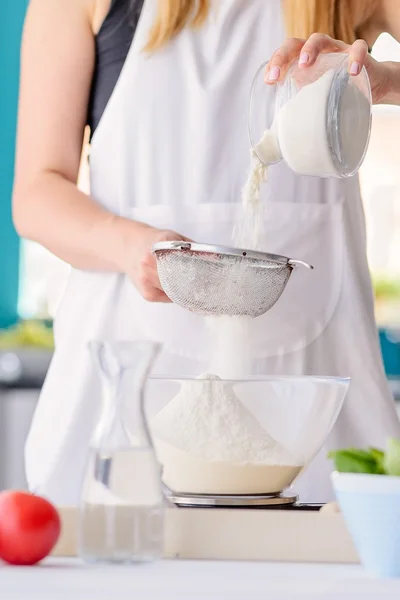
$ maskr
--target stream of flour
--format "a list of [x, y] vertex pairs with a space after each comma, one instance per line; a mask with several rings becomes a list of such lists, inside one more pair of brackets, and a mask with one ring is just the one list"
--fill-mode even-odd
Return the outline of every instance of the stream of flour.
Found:
[[[253, 353], [253, 346], [251, 336], [253, 318], [245, 316], [216, 315], [206, 317], [209, 336], [210, 360], [209, 371], [217, 374], [224, 379], [240, 379], [251, 375], [254, 360]], [[267, 208], [261, 200], [261, 188], [267, 182], [268, 172], [268, 166], [259, 160], [254, 150], [250, 152], [250, 167], [247, 179], [242, 192], [242, 200], [240, 208], [232, 235], [232, 246], [248, 250], [265, 251], [265, 241], [263, 237], [265, 213]], [[268, 130], [264, 135], [256, 150], [270, 162], [276, 162], [279, 151], [276, 146], [275, 140]]]

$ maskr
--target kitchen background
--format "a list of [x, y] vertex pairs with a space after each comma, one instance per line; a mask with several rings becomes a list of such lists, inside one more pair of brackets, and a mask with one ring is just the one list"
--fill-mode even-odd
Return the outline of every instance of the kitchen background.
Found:
[[[23, 448], [42, 382], [51, 357], [52, 345], [51, 321], [54, 315], [68, 275], [68, 266], [37, 245], [19, 240], [13, 228], [11, 218], [11, 201], [17, 104], [20, 36], [27, 0], [6, 0], [5, 12], [0, 22], [0, 71], [3, 81], [0, 103], [0, 356], [0, 490], [7, 487], [21, 488], [25, 486], [23, 462]], [[361, 172], [361, 180], [367, 224], [369, 262], [374, 282], [377, 318], [382, 350], [387, 376], [400, 409], [400, 118], [400, 108], [386, 107], [375, 107], [370, 148]], [[379, 60], [400, 60], [400, 46], [389, 35], [382, 35], [373, 49], [373, 56]], [[82, 156], [80, 188], [88, 190], [86, 148]]]

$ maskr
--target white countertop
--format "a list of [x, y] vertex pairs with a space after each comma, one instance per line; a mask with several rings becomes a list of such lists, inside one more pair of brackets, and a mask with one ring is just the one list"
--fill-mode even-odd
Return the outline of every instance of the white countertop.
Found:
[[120, 599], [139, 600], [178, 600], [182, 599], [227, 600], [239, 598], [246, 600], [288, 600], [295, 599], [312, 600], [316, 598], [327, 600], [339, 600], [367, 599], [382, 600], [400, 598], [400, 580], [381, 580], [370, 577], [358, 566], [284, 564], [256, 562], [239, 562], [161, 561], [153, 564], [122, 567], [118, 566], [87, 566], [74, 559], [51, 559], [40, 566], [30, 568], [0, 567], [0, 597], [6, 600], [62, 600], [70, 598], [74, 600], [116, 600]]

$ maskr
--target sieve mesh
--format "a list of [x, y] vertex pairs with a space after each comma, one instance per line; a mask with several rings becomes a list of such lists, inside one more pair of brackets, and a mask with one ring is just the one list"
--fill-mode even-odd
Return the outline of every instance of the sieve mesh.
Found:
[[190, 311], [203, 315], [260, 316], [272, 308], [283, 292], [293, 269], [291, 264], [267, 259], [253, 258], [247, 256], [218, 253], [207, 253], [185, 249], [156, 250], [158, 274], [163, 289], [172, 302]]

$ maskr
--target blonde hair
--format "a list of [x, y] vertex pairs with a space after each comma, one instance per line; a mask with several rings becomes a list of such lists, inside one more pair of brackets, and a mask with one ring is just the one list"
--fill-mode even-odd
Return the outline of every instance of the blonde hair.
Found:
[[[375, 11], [377, 0], [284, 0], [284, 9], [287, 32], [290, 37], [308, 38], [314, 32], [324, 33], [351, 44], [358, 37], [357, 33], [368, 21]], [[186, 26], [197, 28], [204, 24], [208, 16], [211, 0], [158, 0], [158, 13], [150, 34], [145, 50], [150, 51], [157, 50], [174, 37]]]
[[290, 37], [307, 38], [314, 32], [324, 33], [332, 37], [343, 41], [349, 44], [353, 43], [359, 36], [361, 30], [368, 22], [374, 13], [377, 5], [377, 0], [285, 0], [285, 18], [287, 31]]
[[149, 51], [153, 51], [158, 49], [175, 36], [187, 25], [197, 28], [204, 24], [207, 18], [209, 11], [210, 0], [159, 0], [158, 5], [158, 14], [151, 30], [145, 50]]

